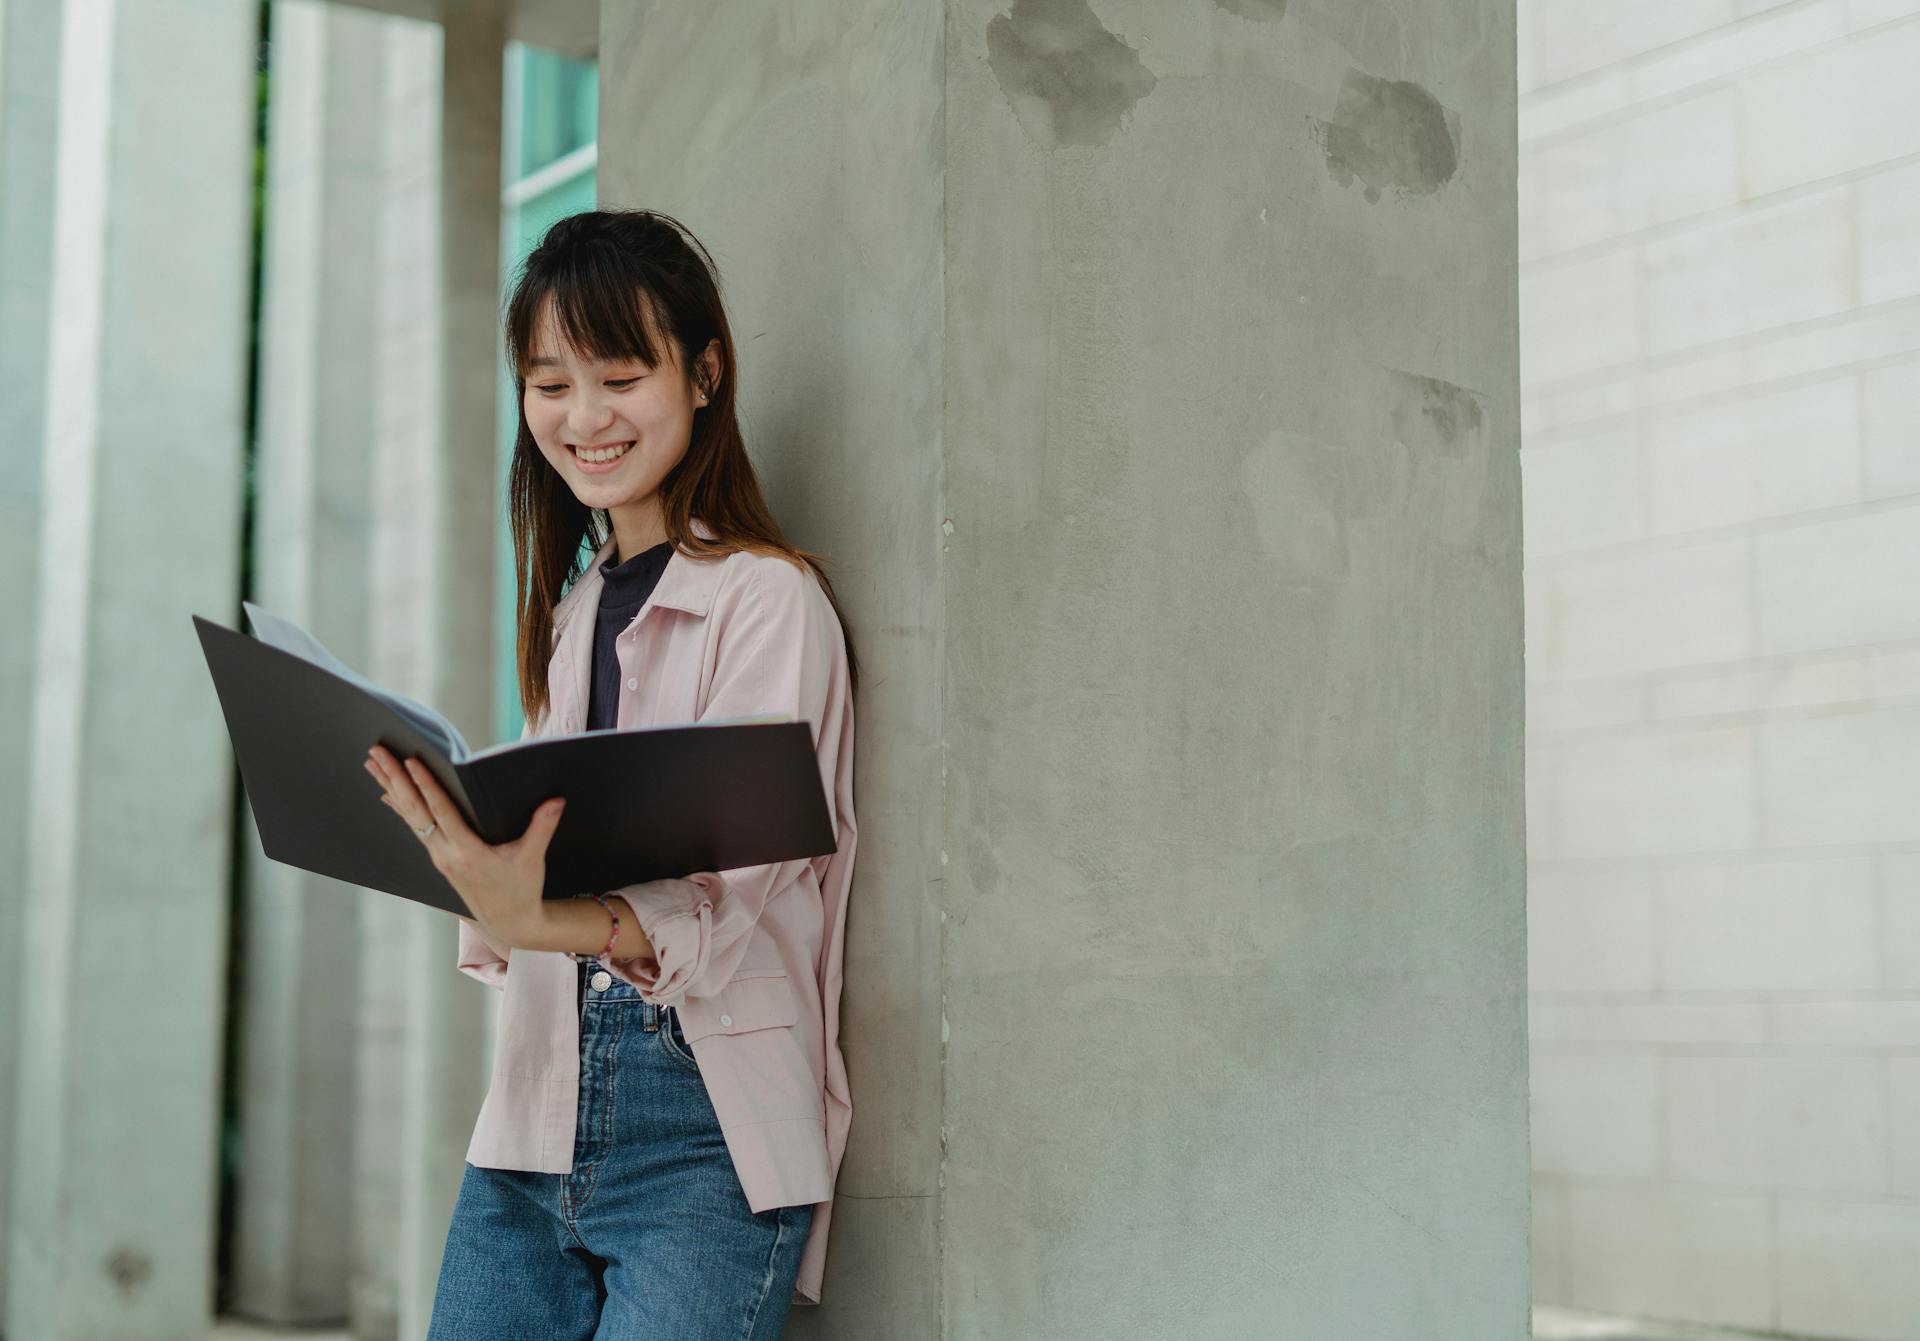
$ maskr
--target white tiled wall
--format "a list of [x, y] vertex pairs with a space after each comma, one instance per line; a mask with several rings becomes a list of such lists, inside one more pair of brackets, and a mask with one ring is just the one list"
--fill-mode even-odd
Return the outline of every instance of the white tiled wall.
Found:
[[1920, 1341], [1920, 799], [1920, 0], [1520, 0], [1522, 320], [1527, 558], [1530, 896], [1535, 1195], [1534, 1282], [1539, 1303], [1835, 1337]]

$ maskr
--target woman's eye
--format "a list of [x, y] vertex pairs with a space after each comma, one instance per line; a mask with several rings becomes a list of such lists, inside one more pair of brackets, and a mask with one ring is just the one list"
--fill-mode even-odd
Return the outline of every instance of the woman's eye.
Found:
[[[617, 388], [622, 388], [633, 385], [642, 379], [635, 378], [608, 381], [606, 385]], [[536, 385], [535, 389], [543, 393], [552, 393], [564, 389], [564, 384], [547, 384], [545, 385]]]

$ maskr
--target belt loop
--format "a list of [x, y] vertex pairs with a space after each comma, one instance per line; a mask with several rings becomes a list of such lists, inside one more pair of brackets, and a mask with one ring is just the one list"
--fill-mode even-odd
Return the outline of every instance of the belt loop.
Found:
[[647, 1032], [656, 1032], [659, 1027], [659, 1015], [660, 1007], [654, 1003], [643, 1001], [643, 1029]]

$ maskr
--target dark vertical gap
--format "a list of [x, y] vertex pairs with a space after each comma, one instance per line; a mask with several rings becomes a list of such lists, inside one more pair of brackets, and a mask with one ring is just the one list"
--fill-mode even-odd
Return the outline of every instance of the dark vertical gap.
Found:
[[[245, 1044], [247, 912], [243, 886], [246, 800], [236, 764], [233, 778], [228, 892], [228, 925], [222, 1082], [218, 1152], [218, 1216], [213, 1309], [216, 1316], [227, 1311], [233, 1294], [232, 1268], [240, 1158], [240, 1085]], [[245, 629], [239, 600], [253, 595], [253, 563], [258, 447], [255, 430], [260, 377], [259, 361], [270, 70], [271, 0], [259, 0], [257, 11], [254, 154], [252, 184], [251, 267], [248, 332], [247, 386], [243, 416], [243, 496], [241, 512], [239, 587], [232, 610], [235, 628]]]

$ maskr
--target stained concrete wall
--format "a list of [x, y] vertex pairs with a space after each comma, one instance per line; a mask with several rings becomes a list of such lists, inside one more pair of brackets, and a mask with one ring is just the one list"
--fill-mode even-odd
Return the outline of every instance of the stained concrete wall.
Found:
[[1522, 0], [1520, 115], [1529, 627], [1529, 748], [1537, 1298], [1547, 1302], [1743, 1327], [1883, 1341], [1920, 1339], [1920, 809], [1920, 611], [1912, 597], [1920, 560], [1920, 24], [1915, 0], [1646, 0], [1600, 7], [1563, 0]]
[[848, 931], [847, 1042], [856, 1109], [822, 1308], [795, 1317], [796, 1337], [1409, 1336], [1516, 1340], [1527, 1334], [1527, 1194], [1512, 12], [1478, 0], [1387, 10], [1323, 4], [951, 0], [942, 10], [799, 1], [690, 16], [669, 5], [605, 7], [602, 38], [602, 199], [674, 211], [714, 247], [728, 282], [749, 432], [779, 514], [798, 540], [832, 553], [871, 674], [860, 701], [862, 849]]

